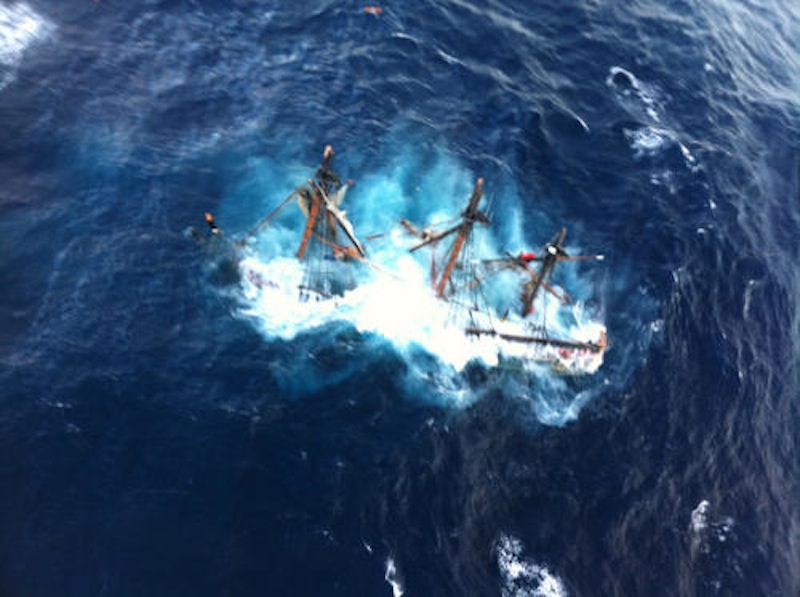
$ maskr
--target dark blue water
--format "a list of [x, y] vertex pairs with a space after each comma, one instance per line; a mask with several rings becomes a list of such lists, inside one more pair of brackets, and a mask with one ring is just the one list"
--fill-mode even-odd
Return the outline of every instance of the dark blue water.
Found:
[[[800, 591], [799, 373], [800, 342], [800, 12], [795, 4], [775, 1], [485, 2], [431, 0], [386, 4], [376, 17], [355, 3], [238, 1], [54, 2], [0, 2], [0, 472], [0, 595], [10, 595], [488, 595], [797, 595]], [[409, 353], [340, 322], [277, 339], [244, 316], [216, 258], [185, 237], [209, 210], [233, 233], [243, 233], [313, 169], [326, 142], [338, 148], [337, 169], [355, 181], [348, 212], [366, 233], [384, 230], [399, 196], [414, 218], [460, 202], [479, 175], [493, 198], [499, 236], [536, 247], [563, 224], [579, 247], [607, 254], [604, 268], [579, 270], [575, 277], [608, 327], [611, 347], [599, 373], [580, 380], [504, 379], [482, 367], [469, 367], [456, 386], [435, 383], [436, 357]]]

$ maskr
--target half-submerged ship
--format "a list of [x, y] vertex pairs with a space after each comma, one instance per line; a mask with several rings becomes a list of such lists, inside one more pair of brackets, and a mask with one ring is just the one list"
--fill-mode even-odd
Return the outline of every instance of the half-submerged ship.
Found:
[[[302, 265], [302, 279], [296, 283], [300, 300], [320, 300], [330, 298], [340, 294], [353, 284], [347, 264], [365, 260], [365, 248], [356, 236], [354, 228], [342, 206], [348, 187], [332, 168], [333, 150], [329, 144], [324, 150], [323, 159], [313, 178], [296, 189], [242, 237], [226, 243], [226, 251], [235, 253], [240, 277], [257, 290], [285, 290], [280, 287], [292, 276], [275, 275], [259, 261], [247, 256], [246, 247], [288, 206], [295, 200], [305, 219], [299, 244], [295, 255]], [[223, 235], [211, 214], [206, 214], [206, 220], [211, 233], [210, 241], [220, 245]], [[195, 230], [191, 230], [195, 237], [204, 238]]]
[[[545, 292], [553, 295], [563, 304], [571, 304], [570, 295], [553, 287], [552, 276], [556, 265], [562, 261], [603, 260], [601, 255], [569, 256], [563, 247], [567, 229], [562, 228], [544, 248], [542, 256], [538, 257], [532, 253], [510, 254], [498, 259], [479, 259], [475, 252], [473, 233], [476, 225], [489, 225], [489, 216], [479, 209], [483, 193], [483, 179], [478, 179], [467, 205], [454, 224], [441, 231], [418, 228], [406, 220], [400, 220], [405, 229], [421, 239], [409, 250], [413, 252], [425, 247], [431, 250], [430, 276], [433, 290], [437, 297], [451, 304], [450, 323], [460, 327], [467, 338], [476, 341], [493, 340], [501, 358], [529, 362], [545, 362], [561, 373], [576, 374], [592, 373], [601, 366], [607, 346], [606, 328], [600, 326], [599, 336], [593, 341], [559, 336], [549, 330], [545, 324], [532, 318], [535, 305]], [[487, 296], [492, 277], [502, 271], [512, 271], [521, 276], [519, 306], [515, 314], [510, 306], [490, 305]]]

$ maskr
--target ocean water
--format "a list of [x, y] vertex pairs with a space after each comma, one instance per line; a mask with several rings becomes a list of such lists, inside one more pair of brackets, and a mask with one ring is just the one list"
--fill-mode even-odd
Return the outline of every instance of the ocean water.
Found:
[[[72, 1], [3, 0], [0, 4], [0, 464], [0, 595], [503, 595], [797, 595], [800, 591], [800, 268], [800, 7], [776, 0], [515, 2], [430, 0], [385, 4], [377, 15], [352, 2]], [[461, 357], [425, 331], [431, 308], [388, 299], [393, 293], [362, 279], [373, 298], [345, 309], [279, 310], [252, 300], [225, 258], [185, 234], [210, 210], [229, 236], [240, 236], [314, 171], [326, 143], [335, 145], [337, 171], [354, 182], [347, 196], [347, 214], [364, 236], [392, 231], [399, 216], [425, 223], [460, 209], [477, 177], [483, 177], [494, 220], [480, 241], [496, 251], [538, 248], [562, 225], [569, 229], [567, 249], [605, 254], [604, 264], [567, 267], [559, 280], [579, 299], [579, 317], [606, 325], [611, 343], [603, 367], [593, 375], [566, 379], [544, 371], [501, 371]], [[298, 235], [290, 217], [256, 239], [248, 256], [264, 264], [293, 251]], [[369, 251], [417, 271], [383, 236]]]

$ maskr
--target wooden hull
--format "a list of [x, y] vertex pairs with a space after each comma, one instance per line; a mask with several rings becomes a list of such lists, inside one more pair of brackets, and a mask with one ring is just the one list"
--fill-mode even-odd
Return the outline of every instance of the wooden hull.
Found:
[[467, 327], [464, 333], [471, 338], [489, 337], [496, 339], [498, 343], [498, 351], [503, 354], [503, 345], [526, 346], [530, 347], [521, 353], [517, 350], [513, 351], [515, 358], [523, 362], [536, 362], [549, 364], [557, 373], [572, 375], [584, 375], [596, 372], [603, 363], [604, 355], [608, 345], [607, 334], [604, 329], [596, 342], [584, 342], [554, 338], [525, 333], [510, 333], [489, 328]]

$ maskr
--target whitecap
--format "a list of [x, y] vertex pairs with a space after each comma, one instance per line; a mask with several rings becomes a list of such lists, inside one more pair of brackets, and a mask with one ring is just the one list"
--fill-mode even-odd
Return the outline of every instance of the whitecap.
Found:
[[523, 547], [521, 542], [513, 536], [502, 535], [497, 546], [497, 561], [502, 581], [501, 592], [502, 597], [564, 597], [568, 594], [563, 581], [551, 572], [546, 567], [526, 559], [523, 554]]
[[710, 502], [707, 500], [702, 500], [695, 509], [691, 512], [691, 523], [690, 527], [692, 532], [696, 535], [705, 531], [708, 526], [708, 513], [710, 506]]
[[47, 36], [53, 30], [53, 25], [43, 17], [37, 13], [25, 3], [19, 3], [8, 6], [0, 5], [0, 89], [4, 88], [14, 80], [17, 69], [27, 48], [37, 41]]
[[720, 549], [721, 545], [735, 540], [735, 520], [730, 516], [716, 517], [712, 516], [711, 503], [707, 500], [702, 500], [691, 513], [689, 532], [691, 543], [691, 555], [696, 558], [699, 554], [707, 554]]
[[[637, 128], [623, 128], [623, 134], [628, 141], [636, 159], [658, 157], [670, 148], [675, 147], [679, 150], [686, 168], [693, 172], [698, 171], [699, 167], [697, 160], [686, 145], [679, 140], [675, 133], [664, 128], [655, 126], [641, 126]], [[672, 178], [672, 172], [668, 171], [652, 173], [651, 180], [654, 184], [669, 187], [674, 193], [675, 187]]]
[[393, 597], [401, 597], [405, 591], [403, 586], [394, 560], [392, 556], [389, 556], [386, 561], [385, 579], [390, 585], [392, 587]]
[[656, 91], [650, 86], [641, 82], [633, 73], [619, 66], [612, 66], [609, 70], [609, 74], [606, 80], [606, 84], [617, 91], [621, 97], [635, 100], [634, 104], [628, 104], [632, 109], [638, 103], [638, 108], [643, 108], [646, 115], [655, 122], [659, 122], [660, 120]]
[[612, 66], [609, 71], [609, 75], [606, 80], [607, 85], [617, 88], [624, 92], [628, 90], [640, 90], [639, 80], [630, 71], [618, 66]]
[[590, 128], [584, 119], [579, 116], [576, 114], [572, 113], [573, 118], [574, 117], [584, 130], [586, 132], [590, 132]]
[[696, 164], [696, 160], [693, 155], [687, 147], [683, 143], [678, 142], [679, 148], [684, 158], [689, 165], [692, 166]]
[[655, 155], [661, 152], [666, 146], [672, 142], [670, 135], [665, 131], [661, 129], [653, 127], [643, 127], [636, 129], [624, 129], [623, 133], [628, 140], [636, 158]]

